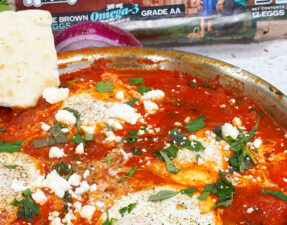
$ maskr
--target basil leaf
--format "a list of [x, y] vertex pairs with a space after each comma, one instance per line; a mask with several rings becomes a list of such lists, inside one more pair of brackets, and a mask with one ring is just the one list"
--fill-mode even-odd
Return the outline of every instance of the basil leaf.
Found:
[[63, 162], [61, 162], [53, 166], [53, 169], [56, 170], [59, 175], [63, 177], [67, 180], [69, 179], [69, 178], [72, 174], [74, 170], [72, 166]]
[[98, 82], [97, 82], [96, 86], [96, 90], [101, 93], [112, 92], [112, 91], [114, 88], [115, 87], [111, 85], [111, 81], [100, 81]]
[[69, 107], [65, 107], [62, 109], [70, 112], [73, 113], [73, 114], [76, 118], [76, 122], [77, 128], [80, 133], [81, 130], [81, 124], [82, 126], [80, 118], [80, 113], [77, 111]]
[[264, 194], [269, 194], [274, 196], [284, 201], [287, 201], [287, 195], [286, 195], [282, 192], [278, 191], [274, 191], [263, 188], [261, 188], [261, 193]]
[[125, 103], [131, 106], [136, 102], [140, 99], [139, 98], [133, 97], [132, 98], [132, 99]]
[[206, 200], [209, 195], [210, 195], [210, 192], [205, 192], [201, 193], [198, 197], [199, 200]]
[[131, 83], [131, 85], [133, 85], [143, 83], [145, 82], [144, 78], [129, 78], [129, 79]]
[[119, 220], [115, 218], [113, 218], [109, 219], [109, 212], [107, 211], [106, 213], [107, 217], [103, 224], [101, 225], [114, 225], [115, 222]]
[[80, 133], [76, 133], [76, 135], [69, 140], [75, 143], [79, 143], [77, 144], [83, 143], [85, 145], [86, 144], [84, 139], [83, 139], [81, 134]]
[[25, 207], [21, 207], [18, 209], [17, 216], [18, 218], [22, 218], [28, 220], [30, 222], [32, 222], [34, 218], [35, 214], [33, 211]]
[[40, 215], [40, 211], [39, 207], [32, 202], [26, 199], [24, 199], [19, 202], [21, 202], [23, 206], [29, 209], [33, 212], [38, 215]]
[[129, 177], [132, 177], [136, 171], [138, 167], [139, 166], [135, 166], [132, 170], [127, 173], [128, 178]]
[[197, 163], [200, 157], [201, 159], [201, 155], [200, 154], [196, 154], [196, 159]]
[[185, 133], [180, 133], [178, 129], [176, 128], [170, 131], [169, 132], [169, 136], [173, 139], [173, 143], [176, 144], [180, 146], [185, 143], [186, 137]]
[[120, 209], [119, 212], [121, 215], [123, 217], [128, 208], [126, 207], [124, 207]]
[[177, 157], [178, 149], [175, 145], [172, 144], [171, 146], [165, 149], [157, 150], [156, 150], [153, 152], [157, 154], [157, 158], [163, 161], [164, 161], [164, 159], [159, 153], [159, 151], [161, 151], [165, 153], [170, 159], [176, 158]]
[[141, 86], [138, 86], [138, 92], [143, 95], [145, 93], [150, 91], [151, 89], [143, 85], [139, 85]]
[[10, 169], [15, 169], [19, 166], [17, 165], [4, 165], [5, 168]]
[[154, 195], [150, 196], [148, 200], [149, 201], [156, 201], [165, 199], [170, 198], [178, 194], [180, 192], [176, 191], [162, 190], [160, 191]]
[[124, 141], [125, 139], [128, 143], [132, 143], [136, 140], [139, 139], [138, 131], [129, 131], [127, 132], [131, 135], [128, 137], [124, 138]]
[[195, 119], [185, 126], [185, 129], [192, 133], [201, 129], [205, 126], [205, 118], [203, 114], [202, 116], [200, 116]]
[[189, 196], [190, 197], [192, 197], [195, 191], [196, 193], [198, 190], [194, 188], [189, 188], [187, 189], [181, 190], [180, 192], [181, 194], [185, 194]]
[[130, 204], [126, 207], [121, 208], [119, 211], [122, 217], [123, 217], [126, 211], [129, 213], [134, 209], [137, 204], [138, 203], [132, 203]]
[[13, 152], [19, 152], [21, 150], [22, 146], [22, 145], [24, 141], [17, 141], [15, 142], [1, 142], [0, 145], [0, 152], [12, 153]]
[[181, 169], [176, 168], [169, 157], [164, 153], [165, 152], [160, 151], [160, 154], [163, 158], [166, 164], [167, 171], [169, 171], [171, 173], [175, 174], [181, 171], [179, 170]]
[[251, 129], [249, 133], [245, 135], [246, 136], [242, 138], [241, 141], [243, 142], [247, 142], [251, 140], [254, 136], [256, 131], [257, 131], [259, 124], [260, 118], [258, 118], [258, 119], [255, 126]]
[[216, 134], [216, 141], [224, 140], [223, 139], [222, 130], [222, 126], [219, 126], [211, 130]]
[[200, 151], [205, 149], [203, 145], [199, 141], [195, 140], [191, 141], [187, 140], [183, 142], [185, 143], [181, 145], [181, 146], [193, 151]]

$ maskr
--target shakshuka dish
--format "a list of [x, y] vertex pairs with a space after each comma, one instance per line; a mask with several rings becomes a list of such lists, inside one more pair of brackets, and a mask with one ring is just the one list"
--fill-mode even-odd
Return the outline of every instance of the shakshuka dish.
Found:
[[269, 115], [251, 98], [235, 94], [221, 86], [217, 79], [208, 82], [183, 72], [132, 70], [119, 70], [107, 68], [105, 60], [97, 60], [88, 68], [60, 75], [60, 88], [46, 88], [36, 106], [23, 109], [1, 107], [0, 115], [0, 224], [43, 224], [60, 225], [83, 224], [110, 225], [197, 225], [241, 224], [256, 225], [262, 224], [275, 225], [287, 225], [287, 149], [287, 134], [285, 129], [277, 125]]

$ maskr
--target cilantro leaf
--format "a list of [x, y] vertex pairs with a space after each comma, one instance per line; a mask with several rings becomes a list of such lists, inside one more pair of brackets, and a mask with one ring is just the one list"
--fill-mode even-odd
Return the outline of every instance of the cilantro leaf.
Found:
[[205, 118], [203, 114], [202, 116], [200, 116], [195, 119], [185, 126], [185, 129], [192, 133], [201, 129], [205, 126]]
[[274, 191], [263, 188], [261, 188], [261, 193], [264, 194], [269, 194], [274, 196], [284, 201], [287, 201], [287, 195], [286, 195], [282, 192], [278, 191]]
[[180, 192], [181, 194], [185, 194], [189, 196], [190, 197], [192, 197], [194, 193], [194, 192], [199, 191], [197, 189], [193, 188], [189, 188], [187, 189], [181, 190]]
[[121, 208], [119, 211], [122, 217], [123, 217], [126, 211], [129, 213], [134, 209], [137, 204], [138, 203], [132, 203], [130, 204], [126, 207]]
[[166, 167], [169, 172], [175, 174], [181, 171], [179, 170], [181, 169], [176, 168], [169, 157], [164, 152], [160, 151], [160, 154], [163, 158], [166, 164]]
[[131, 85], [133, 85], [143, 83], [145, 82], [144, 78], [129, 78], [129, 79], [131, 83]]
[[143, 85], [139, 85], [141, 86], [138, 86], [138, 92], [143, 95], [145, 93], [150, 91], [151, 89]]
[[128, 177], [132, 177], [136, 171], [138, 167], [139, 166], [134, 166], [136, 167], [132, 168], [132, 170], [127, 173], [127, 175]]
[[157, 193], [149, 197], [148, 201], [156, 201], [165, 199], [170, 198], [178, 194], [180, 192], [178, 191], [172, 191], [166, 190], [162, 190]]
[[125, 103], [131, 106], [136, 102], [140, 99], [139, 98], [133, 97], [132, 98], [132, 99]]
[[124, 141], [125, 139], [128, 143], [132, 143], [136, 140], [139, 139], [138, 131], [129, 131], [127, 132], [131, 135], [128, 137], [124, 138]]
[[100, 81], [98, 82], [97, 82], [96, 86], [96, 90], [101, 93], [112, 92], [112, 91], [114, 88], [115, 87], [111, 85], [111, 81]]
[[13, 152], [19, 152], [21, 150], [22, 146], [22, 145], [24, 141], [8, 142], [1, 141], [0, 144], [0, 152], [12, 153]]

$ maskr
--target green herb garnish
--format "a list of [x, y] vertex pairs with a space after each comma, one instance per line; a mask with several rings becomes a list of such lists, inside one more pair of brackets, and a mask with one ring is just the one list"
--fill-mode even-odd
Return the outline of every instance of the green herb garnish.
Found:
[[185, 126], [185, 129], [192, 133], [197, 131], [201, 129], [205, 126], [205, 118], [203, 114], [202, 116], [200, 116], [195, 119]]
[[151, 89], [143, 85], [139, 85], [141, 86], [138, 86], [138, 92], [143, 95], [145, 93], [150, 91]]
[[136, 171], [138, 167], [139, 166], [134, 166], [136, 167], [132, 168], [132, 170], [127, 173], [127, 175], [128, 177], [132, 177]]
[[86, 144], [85, 141], [80, 133], [76, 133], [76, 135], [69, 140], [75, 143], [79, 143], [77, 144], [83, 143], [85, 145]]
[[126, 212], [130, 213], [135, 207], [137, 204], [138, 203], [132, 203], [130, 204], [126, 207], [121, 208], [119, 211], [122, 217], [123, 217]]
[[21, 150], [22, 146], [22, 145], [24, 141], [8, 142], [0, 141], [0, 152], [12, 153], [13, 152], [19, 152]]
[[4, 165], [5, 168], [10, 169], [15, 169], [19, 166], [17, 165]]
[[128, 137], [124, 138], [124, 141], [125, 139], [128, 143], [132, 143], [136, 140], [139, 139], [138, 131], [129, 131], [127, 132], [131, 135]]
[[144, 78], [129, 78], [129, 79], [131, 83], [131, 85], [133, 85], [143, 83], [145, 82]]
[[196, 193], [198, 190], [194, 188], [189, 188], [187, 189], [181, 190], [180, 192], [181, 194], [185, 194], [189, 196], [190, 197], [192, 197], [195, 191]]
[[107, 217], [103, 224], [101, 225], [114, 225], [115, 222], [119, 220], [115, 218], [113, 218], [109, 219], [109, 212], [107, 211], [106, 213]]
[[132, 99], [125, 103], [131, 106], [136, 102], [140, 99], [139, 98], [133, 97], [132, 98]]
[[112, 163], [111, 152], [108, 153], [108, 154], [104, 159], [106, 163], [108, 166]]
[[53, 166], [53, 169], [56, 170], [59, 175], [63, 177], [67, 180], [69, 179], [72, 174], [74, 170], [72, 166], [63, 162], [61, 162]]
[[77, 111], [69, 107], [65, 107], [62, 109], [70, 112], [74, 114], [72, 115], [74, 115], [76, 119], [76, 123], [78, 131], [80, 132], [81, 130], [81, 124], [82, 126], [80, 118], [80, 113]]
[[94, 134], [85, 134], [85, 140], [88, 141], [93, 141], [94, 137]]
[[96, 90], [101, 93], [112, 92], [112, 91], [114, 88], [115, 87], [111, 85], [111, 81], [100, 81], [98, 82], [97, 82], [96, 86]]
[[261, 188], [261, 193], [264, 194], [269, 194], [274, 196], [284, 201], [287, 201], [287, 194], [286, 196], [283, 192], [270, 190], [263, 188]]
[[167, 171], [169, 171], [171, 173], [175, 174], [181, 171], [179, 170], [181, 169], [176, 168], [169, 157], [164, 152], [160, 151], [160, 154], [163, 158], [166, 164]]
[[154, 195], [150, 196], [151, 197], [147, 200], [150, 201], [156, 201], [170, 198], [178, 194], [180, 192], [176, 191], [162, 190], [160, 191]]

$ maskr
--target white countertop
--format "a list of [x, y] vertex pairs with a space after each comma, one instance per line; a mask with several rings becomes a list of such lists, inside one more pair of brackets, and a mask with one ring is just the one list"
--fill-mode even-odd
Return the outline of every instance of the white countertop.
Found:
[[236, 44], [225, 44], [203, 45], [192, 46], [174, 47], [170, 49], [195, 53], [214, 58], [224, 61], [239, 67], [248, 71], [265, 80], [273, 85], [286, 94], [287, 94], [287, 39], [282, 39], [278, 40], [268, 41], [258, 43]]

